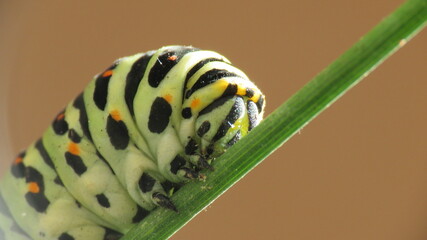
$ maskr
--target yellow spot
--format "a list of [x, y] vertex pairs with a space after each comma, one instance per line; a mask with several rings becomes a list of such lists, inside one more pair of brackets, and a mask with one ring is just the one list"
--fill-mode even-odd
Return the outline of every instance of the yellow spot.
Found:
[[196, 108], [200, 105], [201, 101], [199, 98], [195, 98], [191, 103], [191, 107], [192, 109]]
[[219, 86], [220, 90], [224, 91], [228, 86], [228, 82], [222, 79], [217, 81], [217, 85]]
[[249, 99], [252, 101], [256, 103], [259, 101], [260, 95], [259, 93], [255, 93], [253, 97]]
[[237, 93], [238, 96], [245, 96], [246, 94], [246, 88], [244, 88], [240, 86], [238, 86]]
[[35, 182], [29, 182], [28, 187], [29, 192], [34, 193], [38, 193], [40, 192], [40, 188], [38, 184]]
[[70, 142], [68, 146], [68, 150], [71, 154], [75, 155], [79, 155], [80, 154], [80, 150], [78, 145], [76, 143], [72, 142]]
[[120, 114], [118, 110], [114, 110], [110, 112], [111, 117], [116, 121], [118, 122], [121, 121], [121, 117]]
[[113, 71], [112, 70], [109, 70], [105, 71], [102, 75], [102, 77], [107, 77], [112, 75], [113, 73]]
[[166, 94], [164, 97], [165, 100], [169, 103], [171, 103], [173, 98], [171, 94]]
[[407, 42], [407, 40], [405, 39], [401, 39], [399, 43], [399, 47], [403, 47]]
[[14, 164], [17, 165], [21, 163], [22, 163], [23, 160], [22, 157], [18, 157], [14, 160]]

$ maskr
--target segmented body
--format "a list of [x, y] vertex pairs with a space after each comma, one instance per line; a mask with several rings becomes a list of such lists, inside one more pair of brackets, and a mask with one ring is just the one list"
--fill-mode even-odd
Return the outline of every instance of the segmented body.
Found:
[[221, 154], [258, 124], [262, 117], [265, 97], [243, 72], [230, 65], [229, 61], [217, 53], [184, 46], [170, 46], [120, 59], [94, 79], [81, 94], [56, 116], [53, 122], [41, 138], [18, 156], [0, 183], [0, 239], [32, 239], [85, 240], [118, 239], [135, 224], [139, 222], [157, 206], [177, 210], [169, 198], [169, 193], [187, 181], [199, 178], [199, 170], [210, 167], [210, 161]]

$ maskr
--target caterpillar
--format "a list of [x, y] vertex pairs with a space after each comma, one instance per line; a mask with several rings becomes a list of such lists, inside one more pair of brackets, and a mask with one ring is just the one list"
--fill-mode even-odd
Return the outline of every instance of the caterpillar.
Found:
[[188, 181], [205, 178], [200, 172], [203, 168], [212, 170], [212, 160], [219, 156], [243, 137], [262, 120], [265, 103], [264, 96], [242, 71], [233, 66], [227, 59], [218, 53], [185, 46], [167, 46], [157, 50], [118, 59], [104, 71], [96, 76], [83, 91], [57, 115], [42, 137], [18, 155], [0, 182], [0, 239], [24, 240], [28, 239], [43, 240], [117, 240], [133, 226], [142, 220], [156, 207], [163, 207], [179, 213], [170, 198], [171, 194]]

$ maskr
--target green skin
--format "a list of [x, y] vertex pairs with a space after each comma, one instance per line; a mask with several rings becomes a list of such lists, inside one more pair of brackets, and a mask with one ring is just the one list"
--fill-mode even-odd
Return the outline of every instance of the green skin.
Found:
[[[264, 105], [262, 93], [241, 71], [230, 65], [228, 60], [217, 53], [209, 51], [190, 51], [182, 55], [173, 56], [166, 59], [177, 62], [162, 79], [158, 87], [153, 87], [148, 84], [148, 74], [158, 61], [166, 60], [161, 56], [168, 52], [178, 52], [189, 47], [171, 46], [148, 53], [153, 55], [147, 64], [145, 73], [137, 89], [133, 102], [134, 117], [131, 113], [124, 98], [126, 89], [125, 79], [135, 62], [142, 57], [143, 53], [119, 59], [114, 69], [108, 70], [97, 76], [85, 89], [82, 96], [86, 110], [90, 135], [85, 134], [81, 119], [82, 113], [72, 101], [54, 121], [66, 121], [68, 132], [59, 134], [52, 124], [40, 140], [52, 163], [51, 167], [38, 148], [41, 145], [32, 144], [25, 152], [25, 156], [17, 159], [0, 183], [0, 194], [7, 206], [0, 206], [0, 238], [11, 239], [50, 239], [100, 239], [119, 239], [122, 233], [126, 233], [135, 223], [135, 217], [140, 210], [146, 213], [159, 206], [176, 210], [168, 197], [173, 190], [165, 189], [162, 184], [166, 182], [181, 184], [201, 177], [197, 172], [202, 168], [208, 168], [212, 159], [222, 154], [234, 142], [236, 134], [243, 137], [262, 119]], [[166, 126], [159, 132], [154, 132], [149, 128], [153, 102], [159, 98], [170, 106], [171, 112]], [[193, 92], [189, 98], [184, 97], [182, 89], [191, 89], [201, 76], [211, 69], [221, 69], [232, 73]], [[110, 118], [126, 127], [129, 140], [125, 147], [118, 148], [110, 138], [110, 132], [106, 127]], [[105, 108], [101, 110], [94, 99], [97, 90], [96, 79], [102, 75], [109, 77]], [[199, 113], [222, 96], [230, 84], [237, 87], [236, 93], [203, 115]], [[42, 211], [36, 209], [27, 198], [29, 192], [36, 195], [43, 194], [49, 203]], [[27, 170], [31, 168], [40, 173], [43, 179], [34, 181], [26, 177], [17, 177], [15, 170], [20, 166]], [[64, 153], [69, 153], [80, 158], [85, 166], [85, 171], [79, 175], [70, 165], [70, 161]], [[206, 59], [218, 59], [206, 63], [186, 81], [186, 76], [195, 65]], [[149, 187], [147, 191], [139, 184], [147, 173], [152, 181], [144, 182]], [[221, 138], [213, 140], [223, 125], [229, 125]], [[249, 113], [249, 101], [258, 105], [258, 111]], [[174, 161], [178, 157], [183, 159], [177, 171], [173, 170]], [[184, 118], [182, 114], [184, 108], [191, 108], [191, 117]], [[194, 142], [195, 150], [190, 152], [185, 151], [190, 141]], [[196, 133], [209, 121], [209, 128], [205, 129], [202, 136]], [[25, 233], [14, 230], [16, 222]], [[70, 136], [72, 135], [80, 139], [76, 142]], [[234, 120], [229, 121], [231, 112]], [[62, 184], [58, 184], [59, 177]]]

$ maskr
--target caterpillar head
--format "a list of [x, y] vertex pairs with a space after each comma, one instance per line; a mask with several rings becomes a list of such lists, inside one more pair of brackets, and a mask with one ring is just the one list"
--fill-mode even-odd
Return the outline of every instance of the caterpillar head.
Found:
[[234, 95], [220, 98], [209, 105], [200, 112], [195, 124], [196, 140], [199, 145], [200, 154], [207, 159], [211, 159], [220, 155], [226, 151], [226, 149], [230, 147], [243, 137], [259, 123], [262, 119], [263, 110], [262, 112], [263, 103], [262, 102], [259, 108], [256, 103], [245, 96]]
[[179, 129], [179, 134], [181, 142], [185, 148], [185, 152], [186, 158], [190, 158], [190, 162], [194, 163], [207, 162], [213, 158], [218, 157], [255, 127], [262, 120], [264, 105], [264, 97], [260, 90], [249, 79], [242, 71], [235, 67], [226, 59], [222, 56], [212, 52], [205, 52], [203, 56], [204, 59], [192, 67], [186, 75], [185, 87], [183, 92], [182, 117]]

